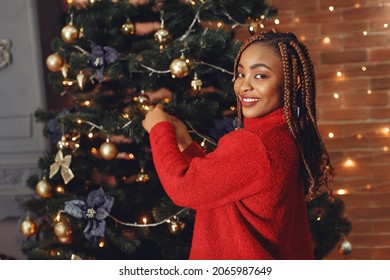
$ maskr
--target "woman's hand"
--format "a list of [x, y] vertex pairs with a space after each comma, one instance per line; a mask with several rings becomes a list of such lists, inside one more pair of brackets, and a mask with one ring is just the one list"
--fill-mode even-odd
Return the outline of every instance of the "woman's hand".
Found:
[[145, 116], [144, 121], [143, 119], [142, 124], [145, 130], [149, 133], [150, 133], [151, 129], [158, 123], [163, 121], [167, 121], [171, 123], [173, 122], [173, 117], [167, 113], [163, 111], [163, 108], [161, 104], [157, 104], [156, 106], [151, 105], [150, 107], [149, 105], [149, 109]]

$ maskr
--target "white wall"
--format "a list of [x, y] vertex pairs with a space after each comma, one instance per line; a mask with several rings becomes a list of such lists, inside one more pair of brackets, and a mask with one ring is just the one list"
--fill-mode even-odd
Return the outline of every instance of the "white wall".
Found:
[[[45, 108], [45, 96], [43, 80], [43, 69], [36, 9], [36, 0], [0, 0], [0, 39], [9, 39], [12, 43], [10, 50], [12, 61], [7, 67], [0, 69], [0, 221], [8, 217], [18, 217], [21, 213], [17, 202], [22, 196], [31, 193], [26, 187], [26, 181], [29, 176], [38, 172], [37, 162], [42, 153], [48, 149], [47, 143], [42, 133], [42, 125], [35, 122], [34, 115], [35, 110], [39, 108]], [[1, 239], [0, 241], [0, 254], [1, 250]]]

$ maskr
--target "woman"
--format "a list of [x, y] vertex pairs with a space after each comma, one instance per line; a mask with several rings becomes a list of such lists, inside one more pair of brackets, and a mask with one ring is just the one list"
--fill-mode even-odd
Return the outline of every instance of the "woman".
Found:
[[244, 116], [244, 128], [231, 132], [220, 139], [218, 146], [213, 152], [206, 154], [191, 138], [184, 124], [163, 111], [161, 105], [153, 106], [145, 116], [143, 126], [149, 133], [155, 167], [166, 192], [177, 205], [196, 209], [196, 215], [190, 259], [313, 259], [313, 251], [305, 203], [305, 197], [310, 200], [324, 188], [327, 192], [328, 179], [333, 175], [333, 169], [316, 124], [315, 91], [315, 77], [312, 62], [305, 47], [290, 33], [266, 32], [247, 40], [241, 48], [236, 58], [234, 66], [235, 78], [234, 87], [237, 97], [239, 117]]

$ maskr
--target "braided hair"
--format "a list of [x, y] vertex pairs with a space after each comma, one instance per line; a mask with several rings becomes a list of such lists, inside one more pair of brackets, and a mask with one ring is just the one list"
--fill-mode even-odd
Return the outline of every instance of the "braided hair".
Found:
[[[241, 47], [236, 57], [234, 65], [234, 78], [237, 78], [237, 69], [239, 61], [244, 50], [250, 45], [254, 43], [260, 43], [272, 47], [280, 57], [283, 65], [284, 83], [283, 89], [284, 109], [284, 113], [288, 127], [296, 142], [301, 154], [301, 172], [305, 189], [306, 199], [309, 201], [313, 199], [318, 195], [326, 191], [331, 199], [333, 200], [332, 192], [328, 185], [329, 181], [334, 177], [334, 169], [331, 164], [329, 156], [317, 127], [316, 110], [315, 97], [316, 99], [315, 74], [313, 65], [306, 47], [291, 33], [285, 33], [273, 31], [261, 33], [248, 39]], [[241, 117], [242, 119], [241, 104], [237, 96], [237, 109], [239, 117], [239, 128], [241, 125]]]

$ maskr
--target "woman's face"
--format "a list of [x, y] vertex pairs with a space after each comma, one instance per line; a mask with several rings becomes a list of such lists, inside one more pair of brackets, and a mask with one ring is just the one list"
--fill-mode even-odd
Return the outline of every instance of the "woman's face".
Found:
[[254, 118], [263, 116], [282, 106], [283, 106], [283, 86], [284, 82], [282, 61], [273, 48], [260, 42], [256, 42], [247, 47], [243, 52], [240, 58], [237, 69], [237, 76], [234, 83], [234, 90], [239, 97], [242, 105], [242, 112], [245, 118]]

